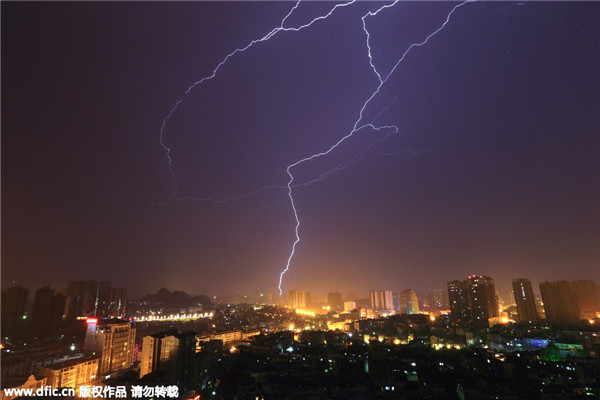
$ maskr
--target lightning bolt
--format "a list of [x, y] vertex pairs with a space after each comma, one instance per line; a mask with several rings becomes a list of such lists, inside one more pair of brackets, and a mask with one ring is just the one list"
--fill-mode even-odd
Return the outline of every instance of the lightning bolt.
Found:
[[352, 4], [358, 0], [353, 0], [343, 3], [339, 3], [332, 7], [328, 13], [315, 18], [306, 24], [296, 27], [284, 27], [286, 21], [294, 12], [300, 4], [301, 0], [298, 0], [294, 6], [282, 20], [279, 26], [273, 29], [262, 38], [253, 40], [245, 46], [236, 49], [227, 55], [214, 69], [211, 75], [202, 78], [196, 81], [187, 88], [181, 98], [176, 102], [167, 115], [163, 118], [160, 133], [159, 143], [165, 151], [168, 161], [168, 166], [174, 185], [174, 189], [170, 197], [171, 200], [175, 197], [178, 191], [178, 181], [173, 169], [173, 160], [171, 154], [171, 148], [167, 146], [164, 140], [165, 136], [165, 129], [166, 125], [178, 108], [183, 102], [184, 98], [195, 88], [205, 82], [214, 79], [221, 68], [224, 65], [234, 56], [239, 53], [243, 53], [255, 45], [267, 41], [276, 35], [281, 32], [298, 32], [307, 28], [319, 21], [326, 19], [334, 13], [336, 9]]
[[[273, 184], [259, 187], [253, 190], [241, 195], [220, 199], [201, 197], [196, 197], [189, 195], [178, 197], [171, 197], [172, 201], [190, 200], [220, 204], [225, 204], [234, 201], [242, 200], [255, 195], [261, 192], [272, 189], [287, 189], [287, 185], [279, 185]], [[391, 136], [391, 133], [387, 133], [384, 137], [373, 142], [363, 151], [359, 154], [344, 162], [317, 177], [305, 182], [296, 184], [292, 187], [308, 186], [314, 183], [319, 182], [330, 176], [336, 172], [344, 169], [352, 165], [361, 160], [365, 159], [364, 155], [376, 144], [387, 139]], [[398, 92], [390, 103], [380, 111], [370, 124], [374, 130], [379, 131], [384, 128], [393, 128], [396, 134], [399, 130], [396, 126], [373, 127], [374, 122], [396, 102], [401, 92]]]
[[287, 185], [288, 195], [296, 222], [295, 231], [295, 237], [290, 254], [284, 269], [280, 274], [278, 289], [281, 295], [283, 292], [281, 287], [284, 276], [290, 268], [290, 265], [295, 253], [296, 247], [300, 240], [299, 232], [300, 222], [292, 193], [292, 184], [294, 181], [294, 176], [290, 170], [306, 162], [326, 155], [330, 153], [342, 143], [351, 137], [358, 131], [369, 125], [375, 127], [370, 124], [359, 126], [363, 118], [363, 114], [367, 106], [376, 96], [400, 64], [412, 49], [427, 44], [429, 40], [443, 30], [450, 20], [453, 13], [459, 8], [476, 0], [467, 0], [453, 7], [440, 27], [430, 34], [422, 41], [411, 44], [397, 61], [394, 66], [384, 78], [373, 63], [370, 42], [370, 34], [366, 26], [366, 18], [375, 16], [384, 9], [393, 7], [399, 1], [397, 0], [392, 3], [381, 7], [375, 11], [371, 11], [367, 13], [361, 18], [364, 31], [367, 37], [366, 43], [368, 52], [369, 64], [380, 82], [369, 98], [364, 102], [357, 119], [351, 131], [326, 150], [309, 156], [299, 160], [287, 166], [286, 171], [289, 177]]
[[[285, 267], [280, 274], [278, 287], [281, 296], [283, 278], [290, 268], [300, 237], [299, 233], [300, 221], [293, 195], [293, 188], [309, 185], [327, 178], [336, 172], [355, 164], [360, 161], [375, 156], [384, 156], [397, 154], [404, 152], [420, 153], [433, 150], [416, 151], [404, 150], [388, 153], [375, 153], [367, 154], [375, 144], [383, 141], [401, 130], [395, 125], [378, 126], [373, 123], [392, 105], [385, 107], [370, 123], [362, 123], [364, 113], [367, 107], [378, 94], [398, 67], [413, 48], [422, 46], [445, 28], [454, 12], [460, 7], [477, 0], [466, 0], [453, 7], [442, 24], [422, 41], [411, 44], [399, 58], [389, 72], [385, 75], [376, 67], [373, 58], [370, 40], [371, 36], [366, 23], [367, 18], [376, 16], [384, 10], [395, 6], [400, 0], [396, 0], [373, 11], [369, 11], [361, 17], [362, 27], [366, 37], [367, 54], [370, 67], [378, 79], [378, 83], [375, 89], [362, 105], [352, 129], [326, 150], [310, 155], [291, 164], [286, 167], [286, 172], [289, 178], [285, 186], [273, 185], [264, 186], [242, 195], [222, 200], [206, 198], [195, 198], [191, 196], [177, 197], [178, 189], [178, 182], [173, 167], [172, 149], [165, 143], [165, 129], [168, 122], [173, 116], [188, 94], [197, 87], [207, 81], [214, 79], [223, 65], [238, 53], [242, 53], [259, 44], [267, 41], [281, 32], [298, 32], [311, 26], [319, 21], [327, 19], [339, 8], [349, 6], [358, 0], [353, 0], [335, 5], [325, 14], [317, 17], [305, 24], [297, 27], [285, 27], [286, 20], [299, 8], [301, 0], [298, 0], [277, 26], [261, 38], [250, 41], [246, 46], [237, 48], [225, 56], [217, 65], [211, 74], [200, 79], [191, 84], [162, 120], [159, 143], [166, 153], [170, 173], [173, 183], [173, 191], [168, 201], [190, 199], [222, 203], [243, 199], [269, 189], [286, 189], [295, 220], [295, 238]], [[295, 184], [292, 170], [304, 163], [329, 154], [359, 131], [367, 128], [379, 133], [386, 132], [384, 136], [372, 142], [364, 151], [315, 178], [305, 182]], [[393, 102], [397, 99], [398, 93]]]

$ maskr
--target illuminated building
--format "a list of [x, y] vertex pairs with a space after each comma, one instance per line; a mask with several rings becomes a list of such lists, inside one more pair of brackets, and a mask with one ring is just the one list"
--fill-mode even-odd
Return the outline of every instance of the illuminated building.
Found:
[[74, 388], [78, 389], [80, 385], [90, 384], [98, 375], [99, 361], [98, 357], [87, 357], [83, 359], [77, 359], [68, 361], [47, 367], [43, 367], [39, 368], [37, 373], [47, 378], [47, 384], [53, 388]]
[[84, 346], [84, 354], [87, 356], [95, 356], [100, 358], [99, 369], [99, 374], [103, 374], [107, 372], [117, 371], [129, 367], [133, 361], [135, 338], [135, 330], [129, 322], [117, 319], [113, 319], [101, 320], [95, 317], [89, 317], [87, 320], [87, 328]]
[[466, 320], [470, 319], [470, 314], [468, 296], [468, 290], [466, 281], [455, 280], [447, 283], [449, 302], [452, 320]]
[[419, 308], [418, 299], [416, 293], [410, 289], [405, 289], [399, 294], [400, 302], [400, 314], [419, 314]]
[[202, 343], [207, 342], [213, 340], [219, 340], [224, 344], [242, 341], [247, 339], [251, 337], [259, 335], [262, 332], [258, 329], [247, 331], [240, 330], [217, 333], [210, 335], [203, 336], [198, 338], [198, 348], [202, 347]]
[[28, 290], [22, 286], [14, 286], [2, 292], [1, 299], [1, 324], [2, 332], [5, 333], [8, 331], [20, 328], [23, 324], [23, 317], [25, 313], [25, 308], [28, 296]]
[[344, 311], [346, 312], [350, 312], [356, 309], [357, 307], [356, 302], [352, 301], [346, 301], [348, 302], [344, 302]]
[[539, 285], [544, 306], [547, 321], [558, 323], [576, 323], [579, 319], [579, 310], [576, 296], [570, 283], [566, 281], [557, 281], [553, 282], [541, 282]]
[[329, 292], [327, 296], [327, 302], [329, 306], [330, 306], [332, 310], [336, 310], [341, 309], [343, 305], [341, 293], [337, 292]]
[[110, 315], [110, 304], [112, 296], [111, 282], [105, 281], [69, 281], [67, 289], [68, 293], [67, 300], [67, 317], [72, 319], [82, 316], [87, 316], [91, 315], [95, 316], [104, 317]]
[[142, 341], [142, 353], [140, 367], [140, 378], [158, 370], [158, 366], [161, 352], [161, 340], [168, 335], [176, 334], [178, 330], [173, 330], [171, 331], [167, 331], [161, 332], [144, 337]]
[[529, 279], [513, 279], [512, 284], [514, 296], [517, 308], [518, 318], [519, 321], [537, 321], [538, 318], [534, 296], [531, 283]]
[[471, 314], [471, 318], [474, 320], [483, 320], [487, 321], [490, 318], [494, 318], [499, 316], [499, 308], [496, 295], [495, 285], [492, 278], [484, 276], [477, 276], [473, 275], [468, 278], [469, 295]]
[[296, 302], [296, 307], [294, 308], [306, 308], [310, 305], [311, 297], [310, 292], [306, 291], [298, 291], [296, 294], [297, 297]]
[[382, 312], [393, 313], [394, 308], [393, 301], [393, 295], [392, 291], [386, 291], [370, 290], [371, 308], [375, 311]]
[[181, 387], [190, 388], [196, 380], [196, 368], [195, 361], [197, 334], [192, 331], [177, 334], [177, 330], [171, 330], [143, 337], [142, 358], [140, 369], [140, 377], [158, 371], [164, 371], [167, 375], [167, 381], [176, 384]]
[[472, 275], [465, 281], [461, 281], [457, 280], [448, 282], [448, 292], [452, 319], [457, 320], [468, 320], [487, 323], [488, 319], [498, 317], [499, 311], [494, 281], [491, 277]]
[[303, 291], [290, 290], [288, 293], [288, 305], [292, 308], [299, 308], [303, 309], [307, 308], [310, 301], [310, 292], [302, 290]]

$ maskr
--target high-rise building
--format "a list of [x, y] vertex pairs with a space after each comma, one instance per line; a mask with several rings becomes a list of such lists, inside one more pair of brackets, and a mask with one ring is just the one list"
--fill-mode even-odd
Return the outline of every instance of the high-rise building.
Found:
[[579, 319], [580, 314], [576, 295], [570, 282], [564, 281], [560, 281], [550, 282], [546, 281], [539, 284], [547, 321], [555, 323], [576, 323]]
[[105, 281], [69, 281], [67, 291], [68, 291], [67, 302], [67, 316], [72, 319], [83, 316], [88, 316], [105, 317], [110, 315], [110, 307], [112, 295], [111, 282]]
[[468, 287], [466, 281], [454, 280], [447, 283], [449, 302], [451, 313], [451, 318], [456, 321], [459, 320], [469, 320], [471, 315], [470, 313], [468, 295]]
[[54, 290], [48, 286], [44, 286], [44, 287], [37, 289], [35, 294], [32, 312], [32, 327], [38, 332], [54, 331], [58, 328], [63, 318], [65, 309], [65, 297], [61, 294], [54, 294]]
[[419, 314], [419, 308], [418, 299], [416, 293], [410, 289], [405, 289], [399, 294], [400, 302], [400, 314]]
[[399, 313], [401, 308], [400, 303], [400, 293], [396, 292], [394, 292], [392, 293], [393, 305], [393, 310], [396, 312], [394, 313]]
[[127, 289], [123, 288], [112, 288], [110, 307], [110, 314], [112, 317], [119, 318], [123, 317], [125, 315], [127, 299]]
[[477, 321], [486, 321], [490, 318], [499, 317], [499, 309], [494, 281], [491, 277], [473, 275], [468, 278], [469, 296], [471, 315], [472, 320]]
[[433, 294], [434, 303], [435, 307], [436, 307], [441, 310], [445, 310], [449, 308], [448, 300], [448, 296], [447, 292], [442, 289], [434, 289]]
[[36, 290], [33, 304], [32, 315], [32, 326], [37, 332], [48, 330], [51, 310], [52, 306], [52, 299], [54, 295], [53, 289], [48, 286], [44, 286]]
[[515, 302], [517, 307], [518, 319], [520, 321], [537, 321], [538, 317], [536, 308], [535, 299], [532, 288], [531, 281], [528, 279], [513, 279], [512, 284]]
[[287, 299], [287, 303], [290, 308], [296, 308], [294, 307], [296, 296], [296, 290], [294, 289], [292, 289], [288, 291]]
[[545, 311], [543, 305], [542, 299], [541, 297], [541, 293], [535, 293], [534, 295], [536, 308], [537, 314], [540, 316], [544, 315], [545, 317]]
[[354, 301], [347, 301], [345, 302], [344, 303], [344, 311], [346, 312], [350, 312], [356, 309], [357, 307], [356, 302]]
[[502, 308], [507, 308], [516, 305], [514, 301], [515, 301], [515, 296], [513, 288], [512, 287], [509, 289], [497, 289], [497, 296], [499, 304]]
[[55, 289], [52, 299], [52, 304], [50, 310], [49, 328], [51, 331], [55, 331], [59, 328], [61, 323], [65, 316], [66, 306], [66, 302], [67, 298], [61, 293], [57, 293]]
[[424, 306], [429, 310], [446, 310], [449, 308], [448, 301], [448, 292], [442, 289], [435, 289], [426, 293], [424, 300]]
[[23, 327], [23, 323], [28, 295], [28, 290], [22, 286], [14, 286], [1, 293], [1, 328], [3, 334], [11, 333], [15, 330]]
[[580, 280], [571, 282], [571, 285], [576, 298], [581, 317], [590, 318], [595, 317], [596, 313], [600, 311], [600, 287], [590, 280]]
[[393, 313], [394, 309], [393, 299], [393, 295], [392, 291], [384, 290], [370, 290], [371, 309], [378, 312]]
[[341, 309], [343, 305], [342, 301], [342, 297], [341, 293], [336, 291], [337, 292], [329, 292], [327, 296], [328, 305], [330, 306], [331, 310], [337, 310]]
[[448, 282], [448, 293], [450, 304], [452, 318], [455, 320], [468, 320], [476, 322], [487, 322], [491, 318], [498, 317], [499, 313], [498, 304], [494, 282], [492, 278], [485, 276], [472, 275], [465, 281], [459, 281], [457, 280]]
[[165, 331], [146, 336], [142, 339], [142, 353], [140, 367], [140, 378], [148, 374], [158, 371], [159, 367], [161, 351], [161, 341], [167, 336], [178, 333], [176, 329], [173, 330]]
[[297, 291], [297, 300], [298, 308], [305, 308], [310, 307], [311, 299], [311, 295], [309, 291], [303, 291], [305, 290], [301, 291]]
[[102, 320], [96, 317], [88, 317], [86, 321], [87, 328], [84, 346], [84, 355], [89, 356], [95, 356], [100, 358], [99, 367], [99, 374], [121, 370], [130, 366], [133, 361], [135, 340], [135, 330], [128, 321], [116, 319], [108, 319]]
[[197, 337], [196, 333], [192, 331], [179, 333], [165, 337], [162, 342], [161, 349], [161, 367], [168, 373], [167, 378], [168, 382], [172, 382], [184, 389], [190, 389], [196, 380], [196, 343]]
[[223, 342], [220, 340], [211, 340], [204, 342], [197, 342], [196, 355], [198, 363], [198, 376], [201, 381], [207, 378], [208, 374], [215, 368], [217, 368], [222, 357], [223, 349]]
[[288, 291], [288, 304], [291, 308], [306, 309], [310, 303], [310, 299], [311, 297], [310, 292], [303, 290], [299, 291], [293, 290]]
[[182, 388], [189, 389], [193, 387], [196, 380], [196, 344], [197, 336], [195, 332], [191, 331], [177, 334], [177, 330], [171, 330], [143, 337], [142, 358], [140, 372], [140, 377], [156, 371], [163, 371], [167, 373], [167, 381], [176, 384]]

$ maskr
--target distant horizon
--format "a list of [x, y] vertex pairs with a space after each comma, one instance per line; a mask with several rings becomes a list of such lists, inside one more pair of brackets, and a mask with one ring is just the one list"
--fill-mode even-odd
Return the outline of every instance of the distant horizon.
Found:
[[[343, 300], [353, 293], [360, 299], [369, 298], [369, 290], [389, 290], [395, 293], [401, 292], [404, 289], [411, 289], [420, 296], [437, 289], [442, 289], [446, 294], [448, 291], [446, 281], [443, 286], [420, 290], [416, 290], [411, 287], [404, 287], [397, 289], [389, 287], [374, 287], [364, 290], [354, 290], [332, 289], [324, 291], [314, 291], [309, 288], [295, 288], [295, 290], [305, 290], [311, 293], [314, 302], [316, 296], [318, 302], [326, 302], [328, 292], [340, 292]], [[111, 285], [114, 288], [123, 288], [127, 290], [127, 296], [129, 300], [138, 300], [146, 295], [155, 294], [160, 290], [164, 288], [171, 292], [180, 291], [184, 292], [191, 296], [195, 296], [202, 295], [208, 297], [212, 302], [214, 296], [221, 297], [247, 296], [250, 300], [257, 293], [263, 293], [266, 299], [268, 291], [252, 290], [249, 292], [231, 293], [223, 294], [204, 292], [199, 292], [196, 290], [188, 290], [180, 288], [172, 288], [165, 286], [161, 286], [143, 293], [133, 292], [128, 287]], [[597, 280], [590, 278], [582, 278], [578, 279], [567, 279], [543, 280], [538, 282], [531, 280], [533, 291], [536, 295], [540, 293], [539, 286], [539, 282], [552, 281], [573, 281], [586, 280], [591, 281], [597, 285], [599, 284]], [[28, 289], [28, 301], [32, 301], [36, 290], [47, 284], [41, 284], [37, 286], [20, 284], [17, 281], [13, 286], [22, 286]], [[497, 292], [512, 290], [512, 280], [505, 286], [501, 286], [492, 275]], [[53, 289], [67, 289], [67, 280], [63, 286], [58, 286], [52, 283], [49, 286]], [[3, 281], [2, 288], [3, 291], [9, 288], [8, 282]], [[278, 292], [272, 292], [274, 301], [279, 298]], [[467, 276], [462, 277], [457, 277], [456, 280], [466, 280]], [[529, 279], [525, 277], [515, 277], [514, 279]], [[283, 296], [287, 296], [288, 291], [284, 291]], [[94, 279], [88, 279], [94, 281]]]

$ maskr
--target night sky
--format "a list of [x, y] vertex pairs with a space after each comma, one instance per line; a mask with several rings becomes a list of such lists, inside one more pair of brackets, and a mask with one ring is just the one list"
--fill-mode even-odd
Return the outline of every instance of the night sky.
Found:
[[[282, 32], [230, 58], [213, 79], [193, 88], [165, 124], [164, 143], [171, 149], [177, 192], [169, 170], [167, 154], [159, 142], [162, 121], [192, 83], [210, 74], [229, 52], [269, 33], [295, 5], [289, 2], [76, 3], [2, 2], [2, 278], [36, 288], [49, 279], [53, 287], [65, 286], [69, 279], [111, 280], [114, 287], [126, 286], [134, 297], [164, 287], [211, 295], [275, 291], [294, 239], [295, 222], [285, 186], [287, 165], [327, 149], [351, 131], [362, 107], [379, 83], [370, 65], [361, 17], [386, 3], [362, 2], [336, 9], [332, 16], [298, 32]], [[364, 111], [363, 122], [398, 126], [401, 130], [383, 140], [390, 130], [362, 129], [328, 155], [293, 168], [296, 183], [308, 182], [341, 165], [348, 165], [320, 182], [294, 188], [293, 193], [301, 223], [299, 244], [282, 289], [307, 289], [317, 293], [332, 289], [364, 295], [367, 289], [429, 290], [474, 273], [492, 276], [500, 287], [509, 287], [511, 277], [538, 280], [599, 279], [600, 2], [529, 2], [524, 4], [480, 2], [458, 7], [445, 28], [423, 46], [413, 48]], [[456, 2], [399, 3], [366, 20], [375, 68], [386, 75], [411, 44], [420, 42], [441, 26]], [[303, 2], [285, 24], [297, 27], [332, 9], [333, 3]], [[244, 195], [264, 186], [268, 187], [243, 199], [222, 203], [191, 199], [221, 200]]]

